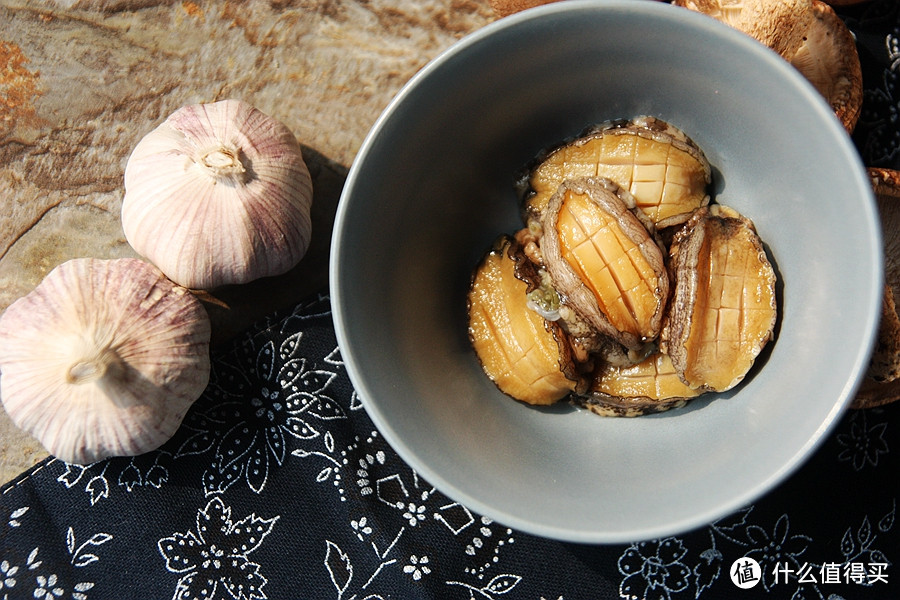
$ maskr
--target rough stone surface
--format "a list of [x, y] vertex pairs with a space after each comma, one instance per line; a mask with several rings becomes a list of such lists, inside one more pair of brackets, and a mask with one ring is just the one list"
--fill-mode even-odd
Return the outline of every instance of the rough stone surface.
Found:
[[[135, 143], [181, 105], [239, 97], [284, 122], [302, 143], [315, 185], [312, 246], [300, 265], [284, 276], [213, 292], [203, 298], [214, 322], [214, 343], [220, 343], [263, 316], [327, 285], [328, 248], [334, 213], [346, 173], [368, 130], [399, 88], [429, 60], [462, 36], [494, 19], [487, 0], [251, 0], [247, 1], [33, 0], [20, 2], [0, 1], [0, 310], [35, 287], [51, 268], [73, 257], [90, 256], [106, 258], [135, 255], [124, 238], [119, 221], [124, 166]], [[7, 481], [47, 455], [37, 442], [16, 429], [4, 414], [0, 416], [0, 481]]]

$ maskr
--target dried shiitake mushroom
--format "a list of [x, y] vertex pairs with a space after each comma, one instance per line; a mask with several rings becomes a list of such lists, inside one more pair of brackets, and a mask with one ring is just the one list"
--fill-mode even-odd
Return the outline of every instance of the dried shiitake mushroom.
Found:
[[882, 310], [877, 340], [866, 376], [852, 404], [853, 408], [864, 408], [886, 404], [900, 399], [900, 320], [895, 303], [900, 300], [900, 237], [894, 233], [900, 230], [900, 171], [881, 168], [869, 168], [868, 173], [872, 182], [883, 230], [885, 282]]
[[554, 2], [559, 0], [490, 0], [490, 4], [497, 17], [504, 17], [526, 9]]
[[796, 67], [816, 88], [828, 102], [848, 132], [852, 132], [859, 117], [862, 101], [862, 77], [860, 61], [853, 36], [842, 20], [827, 3], [817, 0], [673, 0], [673, 4], [706, 14], [748, 34], [774, 50]]

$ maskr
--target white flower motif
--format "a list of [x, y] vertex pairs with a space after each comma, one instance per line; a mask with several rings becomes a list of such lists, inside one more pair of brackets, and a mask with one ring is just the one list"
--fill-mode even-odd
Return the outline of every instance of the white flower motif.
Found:
[[763, 578], [762, 583], [765, 590], [770, 591], [777, 581], [778, 576], [776, 572], [777, 567], [781, 564], [799, 567], [806, 562], [801, 560], [802, 556], [806, 551], [812, 539], [805, 535], [790, 533], [790, 522], [786, 512], [778, 518], [771, 533], [757, 525], [749, 525], [746, 530], [747, 535], [754, 547], [745, 553], [746, 557], [754, 558], [761, 566], [763, 570]]
[[360, 520], [351, 520], [351, 526], [355, 531], [357, 536], [360, 541], [364, 541], [364, 536], [370, 535], [373, 531], [371, 527], [367, 523], [367, 518], [363, 516]]
[[21, 521], [18, 520], [29, 511], [30, 507], [26, 506], [18, 509], [12, 512], [9, 517], [8, 525], [13, 528], [21, 526]]
[[7, 560], [3, 560], [0, 564], [0, 591], [14, 587], [16, 584], [15, 576], [19, 570], [18, 566], [11, 565]]
[[626, 577], [620, 582], [619, 591], [621, 598], [635, 599], [652, 597], [661, 600], [671, 600], [671, 594], [681, 592], [689, 586], [691, 571], [682, 561], [688, 552], [681, 539], [670, 537], [660, 540], [654, 540], [633, 544], [619, 557], [618, 564], [620, 573]]
[[889, 452], [888, 445], [884, 437], [888, 424], [884, 422], [869, 426], [864, 411], [853, 415], [848, 433], [840, 433], [835, 437], [843, 448], [838, 457], [839, 461], [850, 462], [854, 470], [859, 471], [868, 465], [874, 467], [878, 465], [880, 456]]
[[432, 573], [430, 567], [428, 566], [429, 560], [428, 556], [417, 557], [416, 555], [410, 555], [410, 564], [403, 567], [403, 572], [407, 574], [411, 574], [413, 580], [418, 581], [425, 575]]
[[426, 509], [425, 505], [417, 506], [413, 503], [409, 503], [406, 510], [403, 514], [403, 517], [409, 522], [410, 526], [416, 526], [419, 522], [423, 522], [426, 518], [424, 513]]
[[197, 515], [195, 528], [184, 533], [178, 532], [159, 540], [158, 549], [166, 561], [166, 570], [183, 575], [176, 585], [175, 598], [214, 598], [226, 596], [218, 596], [216, 591], [222, 589], [235, 598], [266, 599], [263, 589], [268, 580], [260, 573], [260, 565], [251, 561], [248, 556], [259, 548], [279, 517], [267, 519], [258, 517], [253, 513], [237, 521], [233, 520], [231, 508], [216, 496]]
[[57, 578], [56, 574], [52, 574], [48, 577], [39, 574], [36, 579], [37, 585], [33, 593], [34, 598], [41, 599], [45, 598], [49, 599], [54, 598], [58, 598], [62, 596], [64, 592], [62, 588], [57, 586]]
[[214, 460], [203, 476], [204, 491], [209, 495], [225, 491], [243, 478], [253, 492], [262, 493], [272, 471], [282, 466], [295, 440], [308, 441], [318, 438], [323, 434], [321, 423], [347, 417], [344, 408], [328, 395], [328, 388], [337, 375], [334, 371], [315, 369], [305, 357], [291, 358], [297, 350], [298, 337], [290, 336], [277, 350], [273, 340], [264, 342], [251, 335], [224, 360], [217, 362], [207, 391], [196, 406], [206, 408], [192, 410], [185, 419], [184, 428], [190, 434], [176, 453], [176, 457], [214, 452]]
[[375, 465], [376, 462], [381, 465], [385, 464], [386, 456], [383, 451], [379, 451], [374, 454], [367, 453], [365, 457], [359, 459], [360, 469], [356, 470], [357, 479], [356, 483], [360, 489], [360, 494], [364, 496], [374, 493], [371, 483], [370, 467]]

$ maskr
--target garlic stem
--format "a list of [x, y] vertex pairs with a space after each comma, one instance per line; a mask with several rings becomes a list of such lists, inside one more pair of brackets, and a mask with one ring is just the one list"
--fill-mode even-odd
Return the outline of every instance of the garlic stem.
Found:
[[2, 373], [2, 403], [12, 422], [35, 437], [60, 460], [84, 465], [112, 456], [134, 456], [157, 448], [173, 436], [191, 404], [201, 395], [209, 380], [209, 317], [200, 301], [145, 261], [132, 258], [108, 259], [76, 258], [55, 267], [34, 290], [11, 304], [0, 316], [0, 366]]
[[71, 384], [83, 384], [96, 381], [102, 378], [111, 370], [115, 370], [121, 366], [121, 360], [115, 350], [108, 348], [104, 348], [96, 350], [92, 353], [77, 360], [69, 367], [66, 373], [66, 381]]
[[223, 144], [209, 149], [201, 153], [197, 162], [205, 173], [215, 181], [222, 180], [232, 180], [237, 183], [242, 183], [246, 170], [240, 158], [240, 150]]
[[211, 289], [286, 273], [302, 259], [310, 243], [312, 182], [297, 139], [284, 124], [240, 100], [225, 100], [213, 103], [183, 106], [139, 141], [125, 167], [125, 195], [122, 201], [122, 226], [126, 239], [136, 252], [155, 264], [169, 279], [188, 289]]

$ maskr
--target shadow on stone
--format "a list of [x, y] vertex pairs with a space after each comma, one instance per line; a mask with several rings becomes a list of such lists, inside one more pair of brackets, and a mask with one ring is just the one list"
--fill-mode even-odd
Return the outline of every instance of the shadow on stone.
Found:
[[337, 163], [310, 147], [303, 146], [303, 155], [311, 174], [313, 186], [313, 201], [311, 210], [312, 234], [309, 249], [299, 264], [285, 274], [261, 279], [246, 284], [227, 286], [207, 292], [199, 292], [198, 296], [203, 302], [212, 320], [212, 346], [217, 346], [233, 338], [255, 322], [276, 311], [287, 308], [311, 294], [328, 290], [328, 267], [331, 238], [338, 202], [349, 169]]

